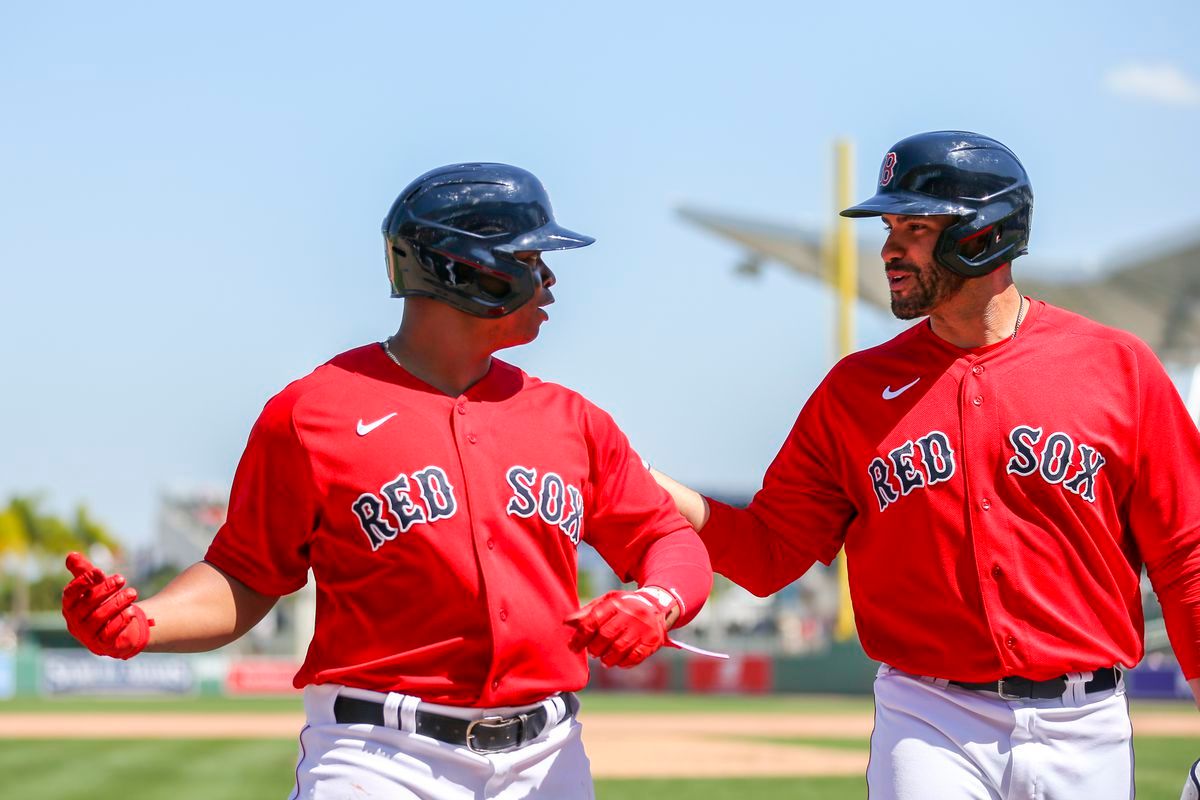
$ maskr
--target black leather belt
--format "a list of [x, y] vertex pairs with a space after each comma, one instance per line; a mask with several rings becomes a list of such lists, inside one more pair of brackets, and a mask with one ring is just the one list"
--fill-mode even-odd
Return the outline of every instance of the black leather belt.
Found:
[[[509, 717], [490, 716], [475, 720], [466, 720], [418, 709], [415, 713], [415, 733], [454, 745], [465, 746], [477, 753], [496, 753], [517, 749], [537, 737], [545, 728], [548, 721], [548, 709], [543, 705], [529, 712]], [[334, 717], [339, 724], [357, 724], [384, 725], [384, 705], [380, 702], [338, 695], [334, 703]], [[578, 707], [573, 695], [563, 694], [568, 715], [573, 715]]]
[[[1066, 690], [1067, 675], [1040, 681], [1036, 681], [1021, 677], [1006, 677], [993, 682], [975, 683], [950, 680], [949, 684], [972, 690], [995, 692], [1005, 699], [1051, 699], [1061, 697]], [[1120, 674], [1116, 666], [1093, 671], [1093, 678], [1084, 684], [1084, 692], [1091, 693], [1108, 690], [1116, 687]]]

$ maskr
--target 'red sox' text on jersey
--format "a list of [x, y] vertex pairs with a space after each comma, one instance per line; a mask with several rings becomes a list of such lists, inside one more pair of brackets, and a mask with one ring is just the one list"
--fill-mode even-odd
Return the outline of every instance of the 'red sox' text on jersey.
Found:
[[[779, 589], [817, 560], [828, 563], [845, 544], [860, 638], [869, 656], [911, 673], [980, 682], [1011, 674], [1040, 679], [1116, 664], [1135, 665], [1143, 655], [1139, 573], [1144, 562], [1164, 608], [1169, 633], [1188, 677], [1200, 676], [1200, 587], [1186, 575], [1200, 575], [1200, 434], [1163, 369], [1148, 347], [1133, 337], [1040, 302], [1033, 302], [1019, 337], [968, 352], [937, 338], [925, 321], [878, 347], [849, 356], [837, 365], [807, 403], [745, 515], [711, 499], [712, 517], [701, 532], [716, 569], [764, 596]], [[751, 537], [744, 526], [757, 527], [771, 534]]]
[[284, 595], [305, 585], [310, 564], [316, 573], [317, 611], [314, 637], [295, 685], [333, 683], [416, 695], [432, 702], [496, 707], [535, 702], [555, 692], [583, 688], [587, 679], [586, 653], [571, 653], [564, 618], [578, 608], [576, 552], [580, 541], [590, 542], [625, 581], [654, 535], [688, 528], [608, 415], [574, 392], [530, 377], [496, 358], [487, 376], [458, 397], [445, 396], [392, 363], [378, 344], [351, 350], [295, 382], [269, 402], [253, 430], [234, 481], [228, 518], [205, 559], [262, 594]]

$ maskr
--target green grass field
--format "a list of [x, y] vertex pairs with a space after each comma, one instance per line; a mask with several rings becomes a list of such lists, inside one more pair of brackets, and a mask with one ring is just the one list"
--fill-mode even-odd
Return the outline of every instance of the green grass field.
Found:
[[[0, 739], [0, 797], [27, 800], [259, 800], [285, 797], [291, 785], [296, 753], [296, 740], [206, 740], [178, 739], [106, 741], [94, 739], [34, 740]], [[846, 800], [864, 798], [866, 786], [861, 776], [842, 778], [743, 778], [728, 780], [597, 780], [597, 796], [603, 800], [662, 800], [669, 797], [702, 800]], [[587, 694], [584, 699], [587, 713], [650, 712], [862, 713], [871, 708], [869, 699], [786, 697], [761, 698]], [[106, 710], [155, 712], [300, 711], [297, 699], [201, 699], [145, 700], [119, 699], [28, 699], [0, 702], [0, 714], [31, 711], [65, 714]], [[1138, 797], [1176, 798], [1187, 766], [1200, 754], [1200, 743], [1192, 739], [1144, 736], [1136, 739]], [[865, 750], [866, 739], [773, 739], [771, 741]], [[1189, 704], [1140, 704], [1136, 708], [1197, 713]]]

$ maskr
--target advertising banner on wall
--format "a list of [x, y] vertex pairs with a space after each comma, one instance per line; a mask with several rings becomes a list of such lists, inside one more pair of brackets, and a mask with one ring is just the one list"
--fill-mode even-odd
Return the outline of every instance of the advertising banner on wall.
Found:
[[94, 694], [125, 693], [129, 694], [162, 693], [178, 694], [194, 692], [196, 686], [195, 677], [187, 656], [159, 653], [143, 653], [135, 659], [124, 661], [101, 657], [79, 650], [44, 650], [41, 659], [41, 691], [45, 694]]
[[598, 661], [591, 661], [589, 688], [608, 691], [636, 692], [645, 691], [665, 691], [670, 688], [671, 672], [671, 661], [657, 654], [631, 668], [606, 668]]
[[703, 693], [767, 693], [773, 689], [773, 662], [771, 657], [763, 654], [735, 653], [728, 660], [692, 659], [686, 663], [686, 687], [689, 691]]
[[15, 677], [15, 651], [9, 650], [0, 650], [0, 699], [8, 699], [15, 695], [16, 682]]
[[1190, 700], [1194, 698], [1178, 663], [1170, 658], [1165, 658], [1158, 654], [1151, 654], [1131, 671], [1125, 672], [1124, 679], [1127, 691], [1131, 697], [1154, 699], [1171, 699]]
[[299, 692], [292, 684], [293, 677], [300, 668], [300, 663], [290, 660], [257, 658], [239, 660], [230, 664], [225, 685], [227, 694], [293, 694]]

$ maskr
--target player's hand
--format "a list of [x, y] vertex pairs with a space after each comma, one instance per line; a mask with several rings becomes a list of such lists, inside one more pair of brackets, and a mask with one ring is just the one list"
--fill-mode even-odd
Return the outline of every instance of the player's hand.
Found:
[[640, 663], [664, 645], [667, 634], [667, 612], [643, 594], [631, 591], [612, 591], [594, 600], [568, 617], [564, 622], [576, 629], [568, 645], [573, 651], [580, 652], [585, 648], [606, 666], [632, 667]]
[[1192, 764], [1180, 796], [1180, 800], [1200, 800], [1200, 758]]
[[63, 590], [62, 611], [69, 632], [93, 653], [123, 659], [131, 658], [145, 648], [149, 639], [149, 630], [153, 623], [134, 602], [137, 597], [137, 590], [126, 586], [126, 579], [118, 573], [108, 577], [78, 552], [67, 555], [66, 566], [74, 577]]

